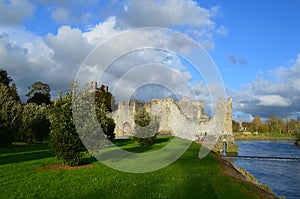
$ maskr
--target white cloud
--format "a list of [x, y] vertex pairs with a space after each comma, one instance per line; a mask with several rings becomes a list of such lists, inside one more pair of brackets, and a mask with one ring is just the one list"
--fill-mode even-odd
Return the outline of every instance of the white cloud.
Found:
[[92, 48], [88, 43], [84, 37], [83, 39], [83, 32], [80, 30], [75, 28], [71, 28], [68, 26], [63, 26], [58, 29], [58, 31], [57, 35], [50, 34], [45, 37], [44, 40], [47, 45], [53, 50], [53, 59], [56, 61], [65, 65], [65, 67], [69, 67], [74, 68], [79, 67], [79, 65]]
[[225, 35], [226, 29], [223, 25], [217, 31], [214, 19], [219, 11], [220, 7], [213, 7], [209, 9], [202, 7], [194, 0], [163, 0], [159, 1], [155, 0], [130, 0], [124, 5], [124, 9], [119, 11], [117, 15], [117, 22], [118, 26], [125, 28], [146, 27], [154, 27], [173, 28], [182, 32], [197, 40], [202, 45], [207, 49], [210, 50], [214, 49], [215, 45], [213, 39], [215, 34], [221, 34]]
[[292, 102], [291, 99], [288, 99], [283, 97], [279, 95], [264, 95], [262, 96], [257, 96], [260, 101], [260, 102], [257, 104], [261, 106], [265, 106], [282, 107], [286, 107], [290, 106]]
[[281, 117], [285, 117], [286, 114], [293, 114], [293, 112], [299, 112], [300, 108], [300, 67], [300, 53], [292, 66], [286, 67], [278, 67], [273, 70], [269, 70], [267, 75], [263, 76], [263, 73], [253, 82], [246, 88], [242, 89], [238, 91], [231, 91], [227, 92], [233, 97], [234, 107], [233, 105], [235, 111], [240, 111], [267, 118], [271, 114], [279, 115]]
[[70, 10], [63, 8], [57, 8], [51, 13], [51, 17], [56, 21], [60, 23], [67, 24], [78, 24], [86, 22], [88, 22], [91, 17], [92, 17], [90, 14], [86, 13], [77, 13], [77, 15], [74, 15], [74, 14], [70, 12]]
[[35, 6], [27, 0], [3, 0], [1, 1], [0, 2], [0, 11], [1, 15], [0, 20], [0, 24], [5, 25], [21, 25], [21, 24], [26, 18], [31, 16], [34, 12], [35, 10]]
[[242, 120], [244, 122], [252, 122], [254, 118], [253, 115], [248, 113], [249, 114], [240, 111], [237, 111], [233, 112], [233, 118], [231, 118], [235, 121], [239, 121]]
[[84, 33], [83, 36], [88, 42], [88, 43], [93, 45], [97, 45], [109, 38], [110, 38], [120, 32], [120, 30], [117, 30], [116, 27], [116, 18], [114, 17], [109, 17], [107, 20], [102, 23], [97, 24], [96, 26], [89, 29], [89, 31]]
[[78, 29], [73, 29], [67, 26], [63, 26], [58, 31], [57, 35], [50, 34], [43, 38], [37, 38], [33, 41], [29, 41], [23, 44], [9, 38], [9, 35], [3, 33], [0, 37], [0, 54], [1, 58], [0, 63], [1, 68], [5, 69], [14, 80], [15, 81], [24, 100], [24, 95], [27, 91], [27, 87], [36, 81], [42, 81], [49, 84], [53, 91], [52, 95], [57, 96], [58, 90], [64, 90], [69, 87], [70, 81], [74, 78], [79, 67], [85, 56], [89, 53], [93, 46], [91, 46], [83, 36], [83, 33]]
[[217, 29], [216, 32], [216, 33], [221, 36], [225, 36], [229, 33], [228, 32], [227, 28], [223, 25]]
[[130, 0], [126, 6], [125, 12], [121, 14], [120, 20], [127, 25], [129, 25], [132, 27], [143, 27], [148, 26], [161, 27], [180, 26], [203, 27], [214, 27], [215, 25], [211, 18], [214, 12], [210, 10], [200, 7], [195, 1], [191, 0], [164, 0], [160, 1], [152, 0]]
[[[166, 0], [160, 1], [148, 0], [144, 1], [128, 0], [127, 11], [124, 11], [115, 17], [111, 16], [107, 20], [91, 26], [87, 30], [83, 30], [69, 26], [62, 26], [58, 28], [57, 33], [39, 37], [22, 28], [0, 28], [0, 31], [8, 33], [0, 35], [0, 66], [8, 72], [16, 82], [24, 101], [24, 95], [27, 91], [27, 87], [36, 81], [43, 81], [51, 86], [53, 96], [56, 97], [59, 90], [64, 90], [69, 87], [69, 83], [75, 76], [78, 68], [84, 59], [92, 49], [100, 43], [119, 33], [127, 28], [152, 25], [162, 27], [188, 27], [184, 33], [193, 35], [208, 49], [214, 49], [213, 39], [215, 32], [215, 24], [213, 18], [219, 10], [215, 8], [207, 9], [201, 7], [194, 1]], [[140, 50], [138, 54], [130, 55], [121, 60], [117, 68], [111, 70], [106, 83], [108, 83], [119, 77], [126, 71], [127, 64], [158, 63], [166, 64], [172, 67], [177, 73], [162, 73], [158, 76], [153, 75], [156, 81], [165, 81], [173, 84], [181, 96], [186, 95], [190, 97], [193, 96], [187, 85], [182, 83], [192, 79], [192, 75], [182, 63], [172, 55], [163, 54], [156, 52], [144, 53]], [[93, 17], [87, 13], [85, 8], [99, 4], [95, 1], [90, 1], [86, 4], [81, 1], [65, 1], [35, 0], [35, 2], [45, 5], [49, 5], [49, 10], [53, 19], [59, 23], [72, 24], [80, 23]], [[185, 49], [184, 41], [177, 39], [171, 41], [163, 37], [157, 38], [156, 35], [145, 31], [138, 37], [133, 38], [129, 37], [116, 46], [112, 46], [112, 48], [121, 48], [132, 43], [142, 43], [146, 46], [154, 41], [184, 51], [188, 51], [191, 49]], [[20, 23], [25, 18], [33, 14], [35, 8], [25, 0], [23, 1], [11, 1], [18, 5], [24, 5], [25, 10], [25, 14], [13, 23]], [[196, 94], [198, 96], [205, 97], [205, 92]], [[140, 73], [139, 78], [143, 79], [143, 75]], [[5, 21], [9, 22], [9, 15]], [[18, 35], [19, 29], [23, 31]]]
[[[99, 17], [100, 13], [100, 4], [98, 1], [94, 0], [85, 1], [79, 0], [33, 0], [37, 3], [45, 7], [50, 13], [51, 18], [56, 22], [59, 24], [68, 25], [80, 25], [88, 23], [94, 18]], [[90, 12], [91, 7], [99, 12]]]
[[[119, 32], [115, 27], [115, 18], [109, 18], [108, 20], [95, 26], [86, 32], [67, 26], [63, 26], [58, 29], [57, 34], [49, 34], [43, 38], [37, 37], [29, 41], [24, 43], [13, 40], [6, 34], [0, 35], [0, 55], [1, 57], [0, 64], [3, 69], [7, 70], [15, 81], [24, 100], [24, 95], [27, 91], [27, 87], [36, 81], [43, 81], [51, 86], [53, 96], [56, 97], [59, 90], [64, 90], [69, 87], [70, 81], [74, 78], [81, 63], [91, 50], [100, 43]], [[127, 69], [129, 63], [133, 66], [146, 63], [155, 63], [168, 64], [174, 68], [180, 76], [169, 75], [166, 71], [159, 76], [152, 75], [155, 81], [168, 81], [178, 88], [182, 88], [183, 93], [188, 90], [182, 83], [181, 79], [186, 79], [188, 82], [191, 78], [191, 75], [172, 54], [152, 51], [144, 52], [141, 50], [120, 59], [116, 67], [108, 71], [109, 76], [106, 83], [110, 83], [118, 79]], [[151, 41], [153, 36], [145, 31], [143, 35], [139, 38], [127, 38], [131, 41], [139, 43], [145, 41], [144, 37], [149, 38], [146, 42]], [[171, 41], [160, 38], [156, 42], [166, 42], [166, 46]], [[180, 40], [173, 45], [181, 46]], [[119, 49], [122, 46], [111, 46]], [[138, 75], [143, 79], [144, 75]]]

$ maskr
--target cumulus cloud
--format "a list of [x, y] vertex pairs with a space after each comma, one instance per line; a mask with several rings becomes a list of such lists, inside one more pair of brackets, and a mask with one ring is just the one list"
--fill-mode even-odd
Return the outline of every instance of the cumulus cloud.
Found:
[[[72, 0], [35, 0], [36, 3], [43, 6], [47, 7], [47, 10], [49, 10], [51, 18], [56, 22], [59, 24], [70, 25], [81, 25], [86, 23], [90, 23], [93, 19], [99, 17], [101, 13], [100, 12], [100, 5], [98, 1], [93, 1], [95, 0], [90, 1]], [[99, 12], [92, 12], [94, 13], [89, 12], [89, 8], [93, 8]]]
[[234, 105], [234, 110], [254, 115], [258, 115], [265, 118], [269, 117], [269, 115], [274, 114], [279, 116], [283, 118], [286, 114], [296, 115], [293, 113], [300, 112], [300, 88], [299, 90], [300, 82], [300, 53], [295, 62], [292, 66], [286, 67], [278, 67], [273, 70], [269, 70], [267, 75], [263, 76], [259, 76], [256, 80], [249, 84], [247, 88], [237, 91], [229, 91], [228, 93], [233, 97]]
[[211, 19], [214, 12], [211, 10], [200, 7], [195, 1], [191, 0], [165, 0], [161, 1], [151, 0], [146, 0], [142, 1], [138, 0], [130, 0], [124, 8], [124, 12], [120, 13], [120, 21], [132, 27], [142, 27], [149, 26], [160, 27], [183, 26], [201, 27], [206, 26], [212, 27], [216, 25]]
[[[115, 29], [115, 18], [109, 18], [106, 22], [100, 23], [86, 32], [81, 31], [80, 29], [63, 26], [58, 29], [57, 34], [49, 34], [43, 38], [39, 37], [32, 41], [28, 41], [23, 44], [12, 39], [6, 34], [0, 35], [0, 55], [2, 58], [0, 64], [3, 69], [6, 69], [15, 81], [24, 100], [24, 95], [27, 91], [27, 87], [36, 81], [43, 81], [51, 86], [53, 97], [57, 96], [59, 90], [65, 91], [69, 86], [70, 81], [75, 77], [81, 63], [91, 50], [100, 43], [115, 34], [119, 33], [119, 30]], [[151, 81], [163, 81], [171, 83], [178, 89], [181, 88], [184, 92], [188, 89], [182, 85], [183, 79], [187, 81], [191, 80], [191, 74], [180, 62], [174, 55], [160, 51], [154, 51], [140, 50], [121, 58], [114, 63], [106, 73], [109, 76], [101, 82], [107, 84], [113, 89], [112, 83], [117, 81], [128, 69], [128, 64], [135, 66], [147, 63], [156, 63], [165, 64], [173, 67], [176, 72], [171, 75], [166, 72], [161, 72], [159, 77], [153, 72]], [[127, 38], [131, 41], [138, 43], [147, 41], [151, 41], [153, 36], [145, 31], [143, 36], [136, 38]], [[173, 42], [161, 37], [157, 42]], [[175, 44], [175, 47], [182, 46], [178, 40]], [[138, 77], [143, 79], [146, 74], [139, 74]], [[130, 83], [127, 83], [128, 88], [133, 88], [135, 85], [130, 86]], [[180, 93], [181, 96], [190, 94], [191, 93]], [[122, 46], [113, 46], [119, 48]]]
[[[54, 99], [60, 90], [65, 91], [69, 86], [70, 82], [74, 78], [81, 63], [91, 50], [100, 43], [128, 28], [147, 26], [172, 27], [174, 28], [183, 27], [187, 28], [184, 33], [193, 36], [208, 49], [212, 49], [214, 46], [213, 38], [215, 34], [221, 34], [225, 32], [225, 27], [216, 30], [214, 19], [218, 11], [217, 7], [207, 9], [200, 6], [194, 1], [167, 0], [159, 1], [149, 0], [145, 1], [129, 0], [124, 3], [124, 9], [106, 20], [90, 26], [84, 30], [74, 27], [73, 24], [77, 24], [89, 21], [95, 13], [87, 14], [86, 7], [93, 6], [97, 9], [98, 1], [91, 1], [85, 2], [81, 1], [35, 0], [34, 2], [47, 6], [51, 16], [57, 23], [70, 24], [62, 26], [57, 29], [57, 33], [51, 33], [41, 37], [32, 34], [23, 30], [21, 35], [15, 34], [19, 29], [10, 30], [9, 28], [0, 29], [3, 33], [0, 37], [0, 67], [8, 71], [16, 83], [23, 100], [25, 100], [24, 95], [29, 90], [26, 88], [36, 81], [42, 81], [49, 84], [52, 90], [52, 95]], [[127, 69], [128, 64], [137, 65], [145, 63], [160, 63], [172, 67], [172, 72], [165, 71], [160, 73], [159, 76], [155, 73], [151, 73], [151, 81], [156, 82], [160, 81], [171, 84], [175, 87], [179, 96], [187, 96], [193, 98], [193, 92], [196, 92], [196, 96], [206, 100], [210, 100], [207, 90], [203, 91], [205, 85], [200, 82], [194, 82], [194, 85], [187, 85], [193, 80], [192, 73], [182, 64], [180, 59], [171, 54], [159, 52], [141, 50], [135, 53], [127, 55], [115, 63], [116, 67], [112, 66], [110, 70], [106, 71], [108, 75], [106, 81], [101, 83], [108, 84], [112, 88], [111, 82], [121, 77]], [[157, 38], [146, 31], [138, 37], [128, 38], [121, 43], [123, 44], [113, 47], [120, 48], [127, 45], [129, 41], [133, 41], [137, 43], [146, 41], [162, 43], [173, 48], [184, 48], [183, 41], [177, 39], [170, 41], [163, 37]], [[20, 18], [16, 17], [15, 21], [9, 21], [9, 15], [5, 16], [5, 23], [21, 23], [23, 19], [33, 14], [34, 10], [34, 6], [27, 1], [16, 1], [11, 1], [14, 6], [21, 5], [25, 8], [23, 16], [20, 12]], [[162, 92], [160, 95], [155, 88], [152, 94], [159, 96], [168, 96], [169, 92]], [[144, 74], [138, 73], [138, 79], [143, 80]], [[128, 89], [130, 89], [130, 82], [127, 82]], [[191, 49], [181, 49], [188, 52]], [[151, 96], [150, 91], [147, 95]]]
[[5, 69], [13, 78], [16, 83], [24, 101], [24, 95], [27, 91], [27, 87], [36, 81], [42, 81], [49, 84], [53, 91], [53, 95], [56, 96], [59, 90], [64, 90], [68, 87], [70, 82], [74, 77], [81, 63], [84, 58], [92, 48], [92, 47], [84, 37], [82, 32], [78, 29], [73, 29], [67, 26], [63, 26], [58, 31], [57, 35], [50, 34], [43, 38], [38, 38], [35, 40], [21, 44], [16, 41], [9, 38], [9, 35], [3, 33], [0, 37], [0, 54], [1, 58], [0, 63], [1, 68]]
[[[17, 84], [20, 94], [24, 97], [28, 87], [35, 81], [42, 81], [49, 84], [52, 89], [52, 96], [56, 96], [59, 90], [65, 91], [69, 86], [70, 81], [75, 77], [78, 68], [85, 57], [96, 45], [128, 28], [151, 26], [173, 28], [177, 30], [185, 29], [184, 33], [196, 39], [207, 49], [214, 49], [214, 35], [226, 36], [229, 30], [224, 26], [216, 27], [214, 18], [218, 15], [220, 7], [203, 8], [195, 0], [143, 0], [113, 1], [121, 5], [115, 11], [115, 16], [108, 17], [105, 21], [93, 23], [84, 30], [75, 27], [72, 25], [90, 22], [93, 18], [101, 16], [98, 1], [86, 1], [36, 0], [32, 1], [26, 0], [0, 1], [1, 24], [0, 31], [0, 67], [8, 71]], [[243, 117], [250, 121], [253, 115], [259, 115], [267, 118], [271, 113], [284, 117], [287, 113], [300, 112], [300, 53], [292, 66], [282, 66], [269, 71], [265, 76], [261, 75], [246, 88], [236, 91], [229, 90], [227, 94], [233, 98], [234, 118]], [[123, 76], [129, 64], [136, 65], [147, 63], [162, 63], [173, 68], [173, 72], [160, 73], [159, 75], [150, 73], [152, 77], [151, 81], [161, 81], [173, 84], [179, 95], [193, 96], [187, 83], [192, 82], [193, 75], [174, 55], [158, 52], [140, 51], [129, 55], [115, 62], [107, 72], [107, 78], [103, 83], [108, 84]], [[39, 3], [47, 6], [53, 20], [60, 24], [68, 24], [58, 28], [57, 33], [39, 37], [27, 31], [23, 28], [11, 28], [21, 24], [24, 20], [33, 15], [36, 8], [31, 2]], [[208, 90], [214, 90], [212, 85], [208, 86], [202, 82], [193, 82], [192, 88], [198, 98], [206, 102], [207, 108], [212, 107], [209, 103], [210, 98]], [[150, 41], [163, 42], [171, 42], [174, 48], [184, 46], [180, 40], [168, 41], [164, 38], [157, 38], [145, 33], [139, 38], [129, 38], [116, 48], [128, 45], [128, 41], [142, 42], [141, 38], [146, 38]], [[241, 56], [229, 55], [227, 60], [233, 64], [246, 65], [248, 60]], [[167, 96], [171, 93], [167, 89], [159, 93], [157, 89], [152, 89], [154, 96]], [[140, 71], [136, 71], [137, 77], [142, 81], [145, 74]], [[151, 96], [151, 87], [146, 87], [147, 96]], [[126, 89], [130, 90], [135, 85], [129, 86], [132, 82], [128, 81]], [[94, 7], [95, 12], [87, 12], [88, 7]], [[115, 85], [109, 85], [111, 89]]]
[[120, 31], [116, 26], [116, 17], [109, 17], [107, 20], [94, 26], [95, 27], [88, 28], [90, 29], [86, 32], [84, 32], [83, 37], [92, 45], [97, 45], [109, 38], [119, 33]]
[[0, 11], [1, 15], [0, 20], [0, 24], [5, 25], [21, 25], [21, 24], [25, 19], [29, 17], [33, 14], [35, 10], [35, 6], [27, 0], [3, 0], [1, 1], [0, 2]]
[[53, 54], [52, 58], [57, 62], [61, 63], [65, 65], [65, 67], [69, 67], [74, 68], [78, 67], [78, 64], [82, 62], [82, 61], [92, 48], [88, 43], [84, 37], [83, 39], [83, 32], [80, 30], [75, 28], [71, 28], [68, 26], [63, 26], [59, 28], [57, 35], [50, 34], [45, 37], [44, 40], [47, 45], [53, 50]]
[[215, 35], [221, 35], [225, 36], [227, 33], [225, 26], [217, 28], [214, 19], [221, 8], [219, 6], [215, 6], [208, 9], [200, 6], [195, 0], [164, 0], [160, 1], [154, 0], [146, 0], [142, 1], [138, 0], [130, 0], [122, 6], [125, 9], [117, 11], [117, 20], [118, 26], [125, 28], [148, 27], [153, 27], [172, 28], [181, 31], [186, 34], [195, 39], [208, 50], [214, 49], [215, 45], [213, 39]]
[[262, 96], [257, 96], [260, 102], [258, 105], [262, 106], [266, 106], [281, 107], [287, 107], [293, 104], [291, 99], [287, 99], [279, 95], [264, 95]]

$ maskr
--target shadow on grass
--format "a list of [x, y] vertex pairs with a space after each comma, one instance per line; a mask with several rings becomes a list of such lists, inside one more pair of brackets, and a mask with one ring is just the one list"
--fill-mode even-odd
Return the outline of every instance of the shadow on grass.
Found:
[[[133, 144], [134, 143], [133, 139], [127, 138], [129, 139], [117, 139], [112, 141], [114, 145], [118, 146], [119, 147], [125, 146], [129, 144]], [[154, 139], [154, 144], [157, 144], [164, 143], [169, 141], [174, 138], [170, 136], [166, 137], [158, 137]], [[146, 151], [152, 148], [149, 148], [144, 151]], [[137, 151], [135, 152], [139, 152], [141, 151]], [[144, 152], [143, 150], [142, 152]]]
[[163, 147], [159, 147], [151, 145], [152, 146], [138, 146], [124, 149], [124, 150], [134, 153], [141, 153], [149, 151], [155, 149], [157, 150]]
[[154, 144], [162, 143], [167, 142], [173, 139], [175, 137], [169, 137], [171, 136], [167, 137], [158, 137], [154, 139]]
[[[124, 150], [126, 150], [130, 152], [137, 153], [141, 153], [146, 152], [152, 150], [158, 150], [162, 148], [166, 145], [167, 145], [170, 140], [174, 138], [172, 137], [158, 137], [154, 139], [154, 141], [153, 145], [147, 146], [140, 146], [132, 147]], [[163, 143], [164, 143], [164, 145], [160, 145]]]
[[13, 154], [2, 156], [0, 156], [0, 165], [13, 163], [17, 163], [27, 161], [29, 161], [41, 159], [52, 157], [53, 157], [53, 154], [51, 150], [44, 150], [46, 151], [41, 151], [25, 153], [21, 154]]
[[113, 140], [112, 143], [117, 146], [119, 147], [124, 146], [130, 144], [134, 143], [133, 142], [133, 140], [131, 139], [115, 139], [117, 140]]
[[13, 154], [18, 153], [31, 152], [45, 150], [49, 150], [50, 148], [48, 144], [48, 142], [44, 142], [40, 144], [23, 144], [17, 143], [10, 146], [2, 147], [0, 147], [0, 156], [6, 154]]
[[83, 157], [80, 161], [79, 165], [81, 166], [84, 165], [88, 165], [98, 161], [95, 157], [91, 156], [87, 156], [89, 157]]

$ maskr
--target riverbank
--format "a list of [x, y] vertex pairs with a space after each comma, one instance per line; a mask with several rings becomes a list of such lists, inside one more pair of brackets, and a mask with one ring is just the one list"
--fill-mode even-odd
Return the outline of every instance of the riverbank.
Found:
[[298, 139], [296, 137], [292, 135], [278, 134], [273, 135], [269, 134], [259, 134], [240, 132], [236, 132], [232, 134], [234, 134], [234, 138], [236, 141], [241, 140], [294, 140]]
[[279, 199], [279, 197], [275, 195], [272, 191], [272, 190], [268, 185], [260, 184], [256, 178], [251, 174], [244, 169], [238, 167], [229, 161], [223, 158], [218, 154], [214, 152], [210, 152], [214, 154], [213, 155], [216, 161], [219, 162], [222, 168], [224, 175], [227, 175], [245, 183], [250, 186], [255, 190], [257, 191], [258, 195], [262, 196], [263, 198], [274, 199]]

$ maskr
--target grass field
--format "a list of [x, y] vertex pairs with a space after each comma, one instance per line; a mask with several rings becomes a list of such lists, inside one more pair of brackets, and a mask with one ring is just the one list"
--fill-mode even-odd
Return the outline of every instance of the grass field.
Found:
[[[211, 153], [203, 159], [198, 159], [199, 145], [194, 142], [181, 158], [167, 167], [157, 171], [143, 174], [134, 174], [121, 172], [107, 167], [93, 158], [86, 154], [83, 163], [91, 163], [93, 166], [72, 169], [64, 169], [52, 170], [49, 166], [62, 163], [52, 155], [51, 150], [46, 143], [36, 145], [15, 145], [5, 148], [0, 148], [0, 198], [105, 198], [212, 198], [263, 198], [257, 191], [246, 183], [225, 175], [220, 164], [214, 158]], [[170, 141], [171, 137], [160, 137], [156, 139], [156, 144], [147, 148], [140, 147], [130, 140], [118, 140], [115, 144], [133, 152], [144, 152], [158, 149], [162, 147]]]
[[278, 133], [274, 134], [268, 133], [250, 134], [252, 135], [243, 134], [243, 132], [234, 132], [234, 139], [237, 140], [295, 140], [297, 139], [296, 136], [289, 134], [282, 134]]

